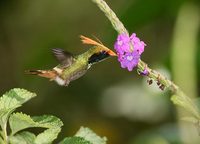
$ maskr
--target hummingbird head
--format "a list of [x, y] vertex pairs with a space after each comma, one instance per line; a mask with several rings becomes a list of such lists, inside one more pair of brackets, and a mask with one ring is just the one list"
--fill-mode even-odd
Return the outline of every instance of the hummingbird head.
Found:
[[81, 36], [81, 41], [85, 44], [93, 45], [95, 46], [94, 49], [95, 49], [93, 54], [88, 58], [88, 62], [89, 64], [93, 64], [101, 61], [111, 56], [117, 56], [116, 53], [111, 50], [105, 46], [103, 45], [101, 41], [97, 39], [100, 42], [98, 42], [87, 37], [81, 35], [80, 38]]
[[101, 61], [109, 57], [110, 56], [111, 56], [109, 52], [107, 51], [102, 51], [95, 53], [89, 57], [88, 62], [89, 64], [93, 64]]

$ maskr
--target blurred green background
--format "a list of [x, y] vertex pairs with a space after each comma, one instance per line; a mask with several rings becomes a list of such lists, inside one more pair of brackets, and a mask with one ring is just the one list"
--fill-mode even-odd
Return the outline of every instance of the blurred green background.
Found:
[[[52, 55], [51, 49], [56, 47], [63, 48], [75, 54], [79, 54], [87, 50], [88, 46], [82, 45], [79, 39], [79, 35], [94, 36], [98, 37], [104, 44], [112, 49], [117, 34], [107, 19], [97, 6], [89, 0], [59, 0], [55, 1], [51, 0], [0, 0], [0, 90], [1, 94], [10, 89], [16, 87], [24, 88], [33, 92], [36, 92], [38, 96], [28, 103], [23, 106], [20, 110], [31, 115], [35, 115], [52, 114], [62, 119], [64, 126], [61, 133], [58, 138], [59, 141], [66, 136], [72, 135], [78, 130], [80, 126], [86, 126], [92, 128], [97, 134], [108, 137], [108, 144], [180, 144], [185, 143], [196, 144], [200, 143], [198, 134], [196, 129], [192, 124], [178, 121], [182, 112], [172, 105], [170, 98], [171, 94], [166, 91], [162, 92], [154, 85], [149, 86], [146, 82], [146, 79], [137, 75], [136, 71], [130, 72], [121, 68], [116, 58], [111, 58], [92, 67], [85, 76], [73, 82], [67, 87], [62, 87], [43, 78], [33, 76], [25, 75], [23, 70], [30, 69], [48, 69], [57, 65], [57, 62]], [[199, 96], [200, 88], [200, 37], [199, 33], [200, 21], [200, 4], [199, 0], [170, 0], [166, 1], [162, 0], [108, 0], [106, 1], [120, 18], [130, 33], [135, 32], [147, 45], [145, 52], [141, 58], [151, 67], [161, 72], [169, 78], [171, 78], [183, 88], [188, 95], [194, 98]]]

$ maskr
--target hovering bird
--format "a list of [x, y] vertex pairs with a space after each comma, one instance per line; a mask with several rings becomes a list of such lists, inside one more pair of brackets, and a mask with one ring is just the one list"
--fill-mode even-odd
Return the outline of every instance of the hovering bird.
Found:
[[102, 61], [111, 56], [116, 56], [115, 52], [114, 52], [105, 46], [100, 42], [95, 41], [89, 38], [84, 36], [80, 36], [82, 42], [85, 44], [93, 45], [94, 46], [87, 51], [82, 54], [74, 56], [71, 53], [59, 48], [52, 49], [52, 51], [54, 55], [59, 62], [60, 64], [53, 68], [54, 69], [46, 70], [26, 70], [25, 73], [27, 74], [36, 75], [47, 78], [51, 81], [55, 81], [58, 84], [62, 86], [68, 86], [70, 82], [79, 78], [85, 74], [90, 67], [94, 64]]

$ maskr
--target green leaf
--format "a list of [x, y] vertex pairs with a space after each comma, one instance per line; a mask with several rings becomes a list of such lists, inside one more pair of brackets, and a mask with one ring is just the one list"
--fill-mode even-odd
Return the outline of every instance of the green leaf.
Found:
[[48, 144], [52, 143], [53, 140], [57, 138], [57, 136], [61, 130], [61, 128], [59, 127], [55, 128], [51, 128], [46, 130], [42, 133], [39, 134], [36, 138], [34, 143], [37, 144]]
[[15, 108], [3, 109], [0, 110], [0, 123], [2, 130], [4, 126], [7, 125], [7, 120], [10, 115], [15, 109], [16, 108], [17, 108], [16, 106]]
[[[58, 118], [54, 116], [50, 116], [48, 115], [31, 117], [28, 115], [21, 113], [17, 113], [11, 114], [16, 108], [20, 106], [27, 101], [37, 95], [26, 90], [16, 88], [11, 90], [5, 94], [0, 99], [0, 122], [2, 127], [7, 125], [7, 121], [9, 116], [10, 116], [9, 121], [11, 132], [11, 136], [9, 136], [10, 143], [13, 144], [19, 144], [17, 143], [24, 144], [33, 144], [31, 143], [38, 144], [45, 144], [52, 143], [52, 141], [56, 138], [58, 134], [61, 130], [61, 126], [63, 125], [62, 121]], [[32, 127], [39, 127], [46, 128], [48, 129], [41, 133], [36, 136], [33, 134], [28, 132], [24, 132], [18, 133], [18, 132], [27, 128], [31, 128]]]
[[0, 130], [0, 139], [3, 135], [3, 131]]
[[4, 143], [2, 138], [0, 136], [0, 144], [3, 144]]
[[66, 138], [62, 141], [58, 144], [93, 144], [83, 138], [79, 137], [68, 137]]
[[88, 128], [81, 127], [77, 133], [76, 132], [75, 136], [84, 138], [86, 140], [92, 143], [93, 144], [106, 144], [107, 138], [105, 137], [102, 138], [95, 133], [91, 130]]
[[58, 118], [54, 116], [47, 116], [49, 115], [31, 117], [25, 114], [21, 113], [15, 113], [11, 115], [9, 121], [11, 130], [11, 134], [13, 135], [22, 130], [28, 128], [33, 127], [37, 127], [48, 128], [48, 129], [38, 135], [35, 139], [35, 143], [38, 144], [45, 144], [50, 143], [55, 139], [56, 139], [58, 134], [61, 130], [61, 128], [60, 128], [63, 124], [61, 120]]
[[45, 115], [41, 116], [36, 116], [32, 117], [33, 121], [35, 121], [38, 125], [39, 127], [50, 128], [59, 127], [63, 126], [63, 122], [58, 118], [54, 116], [50, 115]]
[[11, 131], [11, 135], [13, 135], [19, 131], [27, 128], [34, 127], [38, 126], [38, 124], [34, 122], [32, 118], [28, 115], [21, 113], [15, 113], [11, 115], [9, 119], [9, 122]]
[[21, 113], [15, 113], [11, 115], [9, 121], [11, 130], [11, 134], [13, 135], [19, 131], [27, 128], [34, 127], [53, 128], [59, 128], [63, 125], [62, 121], [58, 118], [54, 116], [47, 115], [41, 116], [29, 117], [31, 116]]
[[36, 94], [28, 91], [24, 89], [17, 88], [13, 88], [15, 89], [12, 89], [8, 92], [3, 95], [0, 99], [0, 110], [3, 109], [7, 109], [20, 106], [22, 104], [34, 97], [36, 96]]
[[34, 93], [32, 93], [24, 89], [17, 88], [13, 88], [15, 89], [12, 89], [8, 92], [3, 95], [0, 99], [0, 124], [2, 128], [5, 124], [6, 125], [8, 118], [13, 111], [18, 107], [19, 107], [24, 103], [32, 98], [36, 96], [36, 94]]
[[14, 136], [9, 137], [10, 143], [11, 144], [33, 144], [34, 141], [36, 137], [33, 133], [25, 131], [23, 132], [22, 132], [18, 134], [17, 134]]

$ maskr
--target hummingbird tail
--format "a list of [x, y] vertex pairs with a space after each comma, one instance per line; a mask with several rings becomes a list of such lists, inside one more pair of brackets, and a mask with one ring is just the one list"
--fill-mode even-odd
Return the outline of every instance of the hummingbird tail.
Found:
[[26, 70], [25, 72], [26, 74], [37, 75], [43, 77], [51, 79], [49, 80], [54, 80], [55, 79], [57, 74], [56, 71], [50, 70]]

